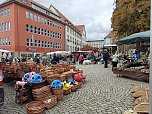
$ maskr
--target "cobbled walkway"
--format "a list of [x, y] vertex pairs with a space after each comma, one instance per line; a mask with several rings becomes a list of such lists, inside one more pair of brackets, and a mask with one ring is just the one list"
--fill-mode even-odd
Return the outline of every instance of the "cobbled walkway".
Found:
[[[63, 101], [58, 102], [57, 106], [49, 110], [45, 110], [46, 114], [123, 114], [124, 110], [132, 109], [133, 105], [133, 99], [131, 95], [131, 89], [134, 85], [143, 84], [147, 86], [149, 85], [146, 83], [133, 80], [124, 78], [118, 77], [112, 73], [111, 68], [105, 69], [104, 70], [103, 65], [77, 65], [77, 68], [79, 68], [83, 70], [87, 75], [86, 82], [82, 87], [82, 88], [77, 91], [65, 96]], [[10, 84], [5, 84], [5, 102], [4, 106], [0, 108], [0, 114], [26, 114], [26, 103], [22, 106], [18, 105], [14, 103], [15, 96], [15, 92], [12, 85]]]

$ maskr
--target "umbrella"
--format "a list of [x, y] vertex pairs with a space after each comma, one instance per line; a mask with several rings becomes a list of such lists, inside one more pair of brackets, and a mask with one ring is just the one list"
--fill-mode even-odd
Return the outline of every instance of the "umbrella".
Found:
[[146, 32], [141, 32], [133, 34], [129, 36], [123, 38], [119, 40], [116, 44], [118, 45], [129, 44], [133, 44], [139, 42], [149, 42], [150, 40], [150, 31], [144, 31]]

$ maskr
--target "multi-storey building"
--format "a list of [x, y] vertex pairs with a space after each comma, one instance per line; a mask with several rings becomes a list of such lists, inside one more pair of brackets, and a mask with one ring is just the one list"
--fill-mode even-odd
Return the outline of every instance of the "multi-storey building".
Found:
[[91, 41], [87, 41], [87, 44], [93, 47], [101, 49], [102, 47], [103, 49], [104, 44], [104, 40], [93, 40]]
[[[60, 16], [57, 15], [47, 8], [37, 3], [32, 0], [7, 0], [1, 4], [0, 5], [0, 48], [8, 50], [14, 52], [14, 56], [27, 56], [29, 57], [33, 55], [33, 53], [38, 54], [44, 54], [44, 53], [52, 51], [56, 51], [65, 50], [65, 34], [64, 36], [65, 30], [65, 25]], [[79, 32], [76, 35], [80, 36]], [[73, 35], [75, 35], [74, 32], [72, 31]]]
[[80, 48], [83, 48], [86, 44], [87, 37], [86, 36], [85, 25], [76, 25], [76, 27], [81, 33], [81, 43]]
[[59, 11], [53, 6], [51, 4], [50, 8], [56, 15], [60, 16], [65, 23], [65, 45], [66, 49], [64, 50], [69, 51], [75, 52], [73, 51], [79, 51], [80, 49], [81, 48], [85, 45], [86, 41], [87, 37], [86, 39], [86, 35], [85, 26], [83, 25], [78, 25], [76, 26], [71, 22]]

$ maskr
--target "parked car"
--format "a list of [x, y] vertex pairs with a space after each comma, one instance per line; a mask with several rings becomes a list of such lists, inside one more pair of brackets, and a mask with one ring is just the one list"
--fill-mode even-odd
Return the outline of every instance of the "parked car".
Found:
[[4, 94], [3, 81], [2, 68], [2, 63], [0, 61], [0, 105], [1, 107], [4, 103]]

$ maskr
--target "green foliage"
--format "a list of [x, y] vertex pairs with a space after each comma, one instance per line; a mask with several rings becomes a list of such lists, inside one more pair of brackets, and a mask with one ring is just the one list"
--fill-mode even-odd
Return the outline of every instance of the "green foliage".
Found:
[[114, 10], [111, 20], [112, 23], [111, 28], [112, 26], [114, 35], [117, 39], [118, 40], [126, 36], [130, 35], [134, 33], [140, 32], [148, 30], [150, 30], [150, 0], [117, 0], [116, 3], [116, 8]]

